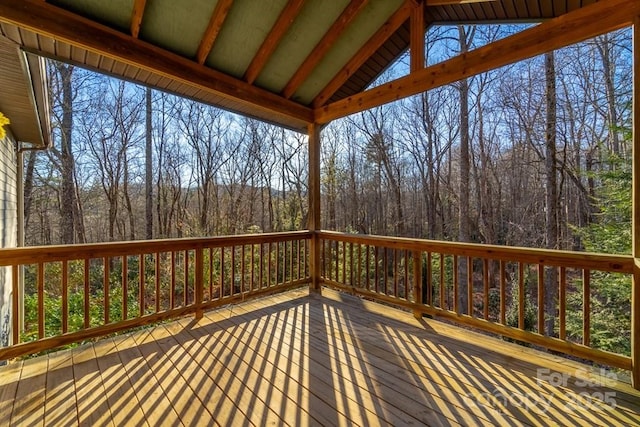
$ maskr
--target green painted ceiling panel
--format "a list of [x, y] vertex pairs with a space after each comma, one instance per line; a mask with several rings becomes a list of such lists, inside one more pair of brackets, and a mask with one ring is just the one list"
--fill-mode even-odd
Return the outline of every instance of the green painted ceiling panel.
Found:
[[51, 4], [58, 6], [101, 23], [115, 29], [129, 33], [129, 30], [134, 0], [49, 0]]
[[377, 1], [373, 0], [368, 4], [345, 31], [310, 75], [306, 81], [302, 84], [291, 99], [304, 104], [309, 104], [313, 99], [317, 95], [368, 40], [402, 4], [404, 0], [393, 0]]
[[309, 0], [302, 9], [300, 14], [287, 33], [257, 79], [256, 84], [274, 92], [281, 92], [286, 84], [316, 45], [348, 5], [349, 0]]
[[236, 77], [241, 78], [266, 37], [277, 20], [281, 12], [287, 4], [287, 0], [272, 0], [268, 1], [246, 0], [235, 0], [220, 33], [206, 62], [209, 66]]
[[140, 32], [140, 39], [147, 41], [189, 58], [194, 58], [201, 40], [209, 23], [217, 2], [209, 0], [147, 0], [145, 11]]

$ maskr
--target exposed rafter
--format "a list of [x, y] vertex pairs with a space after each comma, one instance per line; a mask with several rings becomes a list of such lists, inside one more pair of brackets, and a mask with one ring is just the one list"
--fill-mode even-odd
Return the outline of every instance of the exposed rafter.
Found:
[[420, 2], [413, 9], [411, 13], [410, 32], [410, 69], [412, 73], [425, 67], [425, 31], [424, 8], [424, 3]]
[[290, 0], [280, 14], [276, 22], [260, 47], [246, 71], [244, 78], [248, 83], [253, 83], [257, 78], [260, 73], [297, 16], [300, 12], [306, 0]]
[[51, 38], [98, 53], [123, 63], [132, 65], [179, 82], [240, 103], [263, 112], [284, 116], [306, 123], [312, 122], [313, 114], [312, 110], [267, 91], [250, 85], [243, 81], [198, 64], [193, 61], [162, 49], [118, 31], [39, 0], [1, 0], [0, 5], [0, 20]]
[[130, 31], [133, 38], [138, 38], [139, 33], [142, 22], [143, 17], [146, 3], [146, 0], [135, 0], [133, 7], [131, 20]]
[[369, 0], [352, 0], [342, 13], [317, 44], [302, 64], [296, 71], [284, 88], [282, 92], [284, 97], [290, 98], [311, 73], [317, 65], [323, 58], [343, 32], [355, 18], [361, 10], [365, 7]]
[[484, 72], [576, 43], [630, 25], [634, 16], [640, 15], [640, 2], [630, 2], [626, 0], [610, 0], [586, 6], [570, 14], [561, 16], [506, 38], [484, 46], [436, 65], [419, 70], [407, 76], [315, 110], [315, 122], [323, 123], [426, 91], [438, 87], [455, 82], [461, 79]]
[[412, 11], [415, 6], [413, 0], [406, 0], [403, 4], [383, 25], [358, 51], [314, 99], [312, 103], [314, 108], [324, 105], [338, 90], [389, 38], [409, 17]]
[[219, 0], [212, 14], [210, 21], [197, 50], [196, 59], [199, 64], [204, 64], [205, 61], [212, 49], [216, 39], [219, 34], [221, 29], [234, 1], [232, 0]]

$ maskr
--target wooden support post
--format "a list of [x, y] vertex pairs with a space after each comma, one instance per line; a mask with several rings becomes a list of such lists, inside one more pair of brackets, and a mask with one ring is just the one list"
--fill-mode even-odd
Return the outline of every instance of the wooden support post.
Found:
[[202, 309], [204, 285], [203, 281], [204, 273], [204, 266], [203, 253], [204, 251], [202, 247], [198, 247], [195, 251], [195, 273], [194, 282], [195, 302], [196, 308], [195, 315], [195, 319], [201, 319], [203, 316], [203, 309]]
[[[308, 125], [309, 147], [309, 218], [308, 227], [312, 234], [310, 245], [310, 257], [309, 257], [311, 281], [310, 291], [316, 293], [321, 293], [320, 279], [321, 273], [320, 269], [321, 259], [321, 243], [317, 233], [321, 229], [320, 220], [320, 127], [315, 124]], [[331, 263], [331, 260], [326, 261]]]
[[633, 175], [632, 182], [632, 252], [634, 259], [634, 267], [632, 279], [631, 306], [631, 348], [632, 370], [632, 383], [634, 388], [640, 390], [640, 234], [640, 116], [640, 16], [636, 16], [633, 23], [633, 101], [632, 146]]

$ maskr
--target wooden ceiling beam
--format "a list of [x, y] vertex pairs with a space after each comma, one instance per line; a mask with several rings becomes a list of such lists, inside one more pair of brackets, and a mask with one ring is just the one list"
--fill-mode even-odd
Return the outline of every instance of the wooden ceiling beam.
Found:
[[197, 50], [196, 59], [199, 64], [204, 64], [205, 61], [212, 49], [216, 39], [219, 34], [233, 3], [233, 0], [218, 0], [207, 27]]
[[0, 0], [0, 20], [51, 38], [101, 54], [109, 58], [144, 69], [159, 75], [243, 104], [260, 110], [288, 117], [306, 123], [313, 122], [313, 110], [220, 72], [198, 64], [193, 61], [162, 49], [118, 31], [39, 0]]
[[285, 86], [282, 93], [285, 98], [290, 98], [313, 71], [317, 65], [340, 37], [344, 31], [362, 10], [370, 0], [351, 0], [341, 14], [310, 53]]
[[346, 82], [397, 30], [408, 19], [414, 7], [414, 0], [406, 0], [403, 4], [383, 25], [361, 48], [320, 92], [314, 99], [312, 103], [313, 107], [317, 108], [325, 104]]
[[459, 80], [504, 66], [557, 49], [581, 42], [590, 38], [631, 25], [634, 16], [640, 15], [640, 3], [636, 0], [609, 0], [589, 5], [575, 11], [544, 22], [534, 27], [432, 66], [414, 72], [409, 75], [315, 110], [315, 121], [322, 124], [338, 118], [359, 112], [445, 85], [453, 83]]
[[280, 14], [276, 22], [263, 42], [245, 73], [244, 80], [251, 84], [255, 81], [260, 73], [286, 33], [289, 29], [291, 25], [300, 12], [306, 0], [290, 0]]
[[132, 14], [130, 29], [131, 34], [133, 38], [138, 38], [139, 34], [146, 4], [146, 0], [135, 0], [133, 7]]

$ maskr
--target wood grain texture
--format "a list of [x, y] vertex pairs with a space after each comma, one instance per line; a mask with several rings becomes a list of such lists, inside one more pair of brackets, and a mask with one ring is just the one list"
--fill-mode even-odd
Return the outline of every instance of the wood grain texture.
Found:
[[[640, 393], [621, 381], [606, 379], [582, 364], [429, 319], [415, 319], [411, 313], [325, 289], [322, 297], [298, 290], [207, 312], [201, 320], [184, 319], [91, 344], [65, 352], [0, 367], [0, 396], [11, 396], [19, 389], [18, 399], [0, 400], [16, 422], [26, 421], [50, 425], [77, 417], [79, 425], [154, 425], [165, 422], [174, 425], [355, 425], [637, 425], [640, 421]], [[580, 393], [614, 393], [615, 409], [597, 396], [581, 407]], [[541, 370], [568, 379], [561, 386], [554, 386], [539, 374]], [[548, 403], [525, 409], [516, 403], [527, 397]], [[52, 406], [64, 396], [69, 417], [62, 417]], [[75, 387], [53, 384], [54, 377], [69, 380], [68, 369], [72, 369]], [[584, 388], [585, 379], [593, 381], [594, 387]]]

